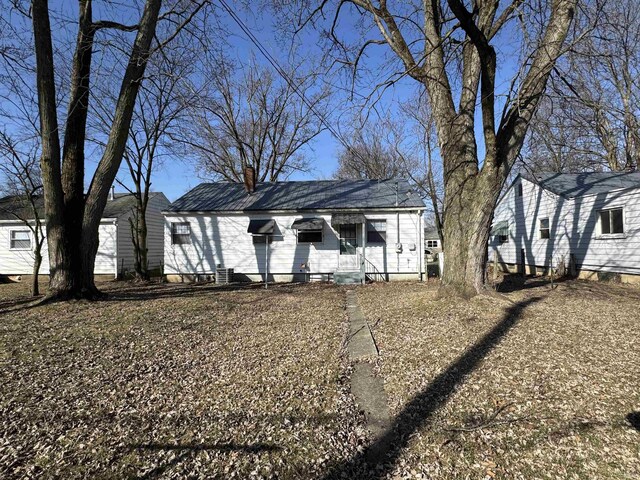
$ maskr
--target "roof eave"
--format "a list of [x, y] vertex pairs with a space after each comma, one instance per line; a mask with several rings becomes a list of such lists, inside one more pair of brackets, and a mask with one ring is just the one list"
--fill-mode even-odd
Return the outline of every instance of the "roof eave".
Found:
[[423, 206], [419, 206], [397, 207], [376, 207], [354, 208], [346, 208], [298, 209], [289, 209], [249, 210], [210, 210], [200, 211], [182, 210], [178, 211], [164, 210], [160, 212], [164, 215], [203, 215], [226, 214], [293, 214], [316, 213], [334, 213], [339, 212], [350, 213], [354, 213], [366, 211], [371, 212], [377, 212], [381, 211], [388, 212], [424, 211], [427, 207]]

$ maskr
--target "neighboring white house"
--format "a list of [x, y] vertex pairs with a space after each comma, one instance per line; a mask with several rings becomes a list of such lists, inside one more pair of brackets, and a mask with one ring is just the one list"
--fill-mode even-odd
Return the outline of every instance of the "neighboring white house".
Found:
[[496, 259], [504, 267], [532, 273], [552, 267], [573, 270], [583, 278], [615, 279], [626, 282], [640, 282], [640, 187], [640, 172], [611, 172], [606, 173], [556, 174], [551, 173], [532, 176], [517, 176], [496, 207], [489, 250], [490, 260]]
[[432, 254], [437, 253], [442, 251], [442, 247], [440, 238], [436, 227], [430, 226], [424, 229], [424, 242], [425, 254]]
[[[99, 228], [99, 244], [94, 271], [98, 275], [112, 275], [116, 277], [134, 269], [134, 249], [131, 237], [131, 230], [129, 219], [133, 214], [135, 207], [135, 198], [132, 194], [115, 193], [107, 202]], [[16, 197], [6, 197], [0, 200], [0, 275], [7, 276], [27, 275], [32, 274], [34, 258], [33, 250], [34, 242], [33, 235], [23, 219], [33, 218], [28, 208], [24, 208], [24, 202], [16, 201]], [[164, 221], [161, 212], [170, 204], [164, 193], [150, 193], [147, 214], [148, 236], [148, 259], [150, 269], [161, 267], [164, 255]], [[46, 240], [42, 252], [43, 260], [40, 271], [44, 275], [50, 273]], [[43, 200], [41, 196], [37, 200], [39, 209], [42, 209]]]
[[194, 280], [213, 277], [218, 267], [233, 268], [235, 280], [264, 280], [266, 274], [269, 281], [287, 281], [334, 280], [338, 282], [361, 282], [367, 277], [374, 280], [420, 279], [423, 271], [422, 240], [424, 203], [405, 180], [357, 181], [340, 180], [263, 183], [206, 183], [198, 186], [176, 201], [164, 212], [166, 220], [165, 273], [169, 281]]

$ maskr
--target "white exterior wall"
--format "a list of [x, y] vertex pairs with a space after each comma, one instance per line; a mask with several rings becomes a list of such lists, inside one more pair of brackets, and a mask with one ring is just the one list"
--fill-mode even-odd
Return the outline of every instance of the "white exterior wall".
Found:
[[[310, 212], [305, 214], [271, 214], [267, 213], [210, 215], [179, 215], [165, 214], [165, 274], [213, 274], [218, 264], [234, 269], [236, 273], [251, 275], [264, 274], [266, 266], [266, 244], [253, 244], [252, 237], [247, 231], [250, 219], [275, 219], [277, 226], [273, 241], [269, 246], [269, 275], [282, 275], [285, 280], [287, 275], [298, 274], [328, 274], [337, 271], [339, 263], [339, 236], [337, 231], [331, 227], [331, 213], [322, 214]], [[418, 272], [421, 267], [422, 212], [400, 212], [398, 223], [396, 214], [387, 212], [372, 212], [366, 214], [367, 219], [373, 220], [377, 219], [386, 220], [386, 244], [370, 244], [365, 246], [365, 256], [379, 271], [391, 274], [406, 274], [418, 279]], [[296, 219], [318, 217], [325, 219], [322, 244], [297, 243], [297, 232], [290, 227]], [[191, 226], [191, 245], [172, 245], [171, 222], [189, 222]], [[397, 231], [398, 224], [400, 229], [400, 241], [403, 245], [403, 252], [396, 255]]]
[[[15, 230], [28, 230], [27, 226], [20, 222], [3, 223], [0, 226], [0, 275], [27, 275], [32, 274], [33, 270], [34, 257], [32, 249], [24, 250], [10, 249], [10, 231]], [[104, 274], [115, 275], [116, 269], [116, 248], [117, 226], [111, 221], [105, 221], [99, 225], [99, 245], [96, 257], [95, 274]], [[49, 262], [46, 238], [42, 250], [43, 261], [39, 272], [44, 275], [49, 274]], [[30, 232], [32, 248], [34, 244], [33, 236]]]
[[[161, 212], [170, 204], [165, 195], [161, 193], [157, 193], [149, 199], [146, 213], [147, 227], [148, 264], [150, 269], [158, 268], [162, 263], [164, 259], [164, 218]], [[129, 219], [133, 214], [132, 210], [122, 215], [118, 218], [118, 268], [120, 273], [133, 270], [135, 261], [134, 248], [131, 235], [131, 230]]]
[[[491, 262], [496, 254], [500, 263], [520, 264], [521, 249], [525, 249], [525, 265], [543, 267], [551, 265], [556, 266], [563, 260], [568, 267], [570, 254], [574, 254], [577, 267], [584, 270], [621, 273], [640, 274], [640, 189], [569, 198], [564, 198], [554, 194], [525, 179], [519, 178], [523, 186], [523, 196], [517, 196], [517, 182], [509, 189], [496, 208], [494, 216], [494, 225], [506, 220], [509, 224], [509, 242], [500, 245], [493, 234], [490, 239], [489, 254]], [[617, 236], [600, 236], [598, 214], [601, 209], [623, 207], [625, 234]], [[550, 239], [540, 239], [540, 220], [544, 218], [549, 218]]]
[[[640, 189], [621, 192], [613, 192], [576, 198], [574, 203], [575, 217], [579, 219], [579, 227], [572, 232], [571, 248], [576, 257], [576, 262], [581, 269], [594, 271], [611, 272], [640, 275]], [[618, 207], [623, 207], [624, 233], [619, 235], [601, 236], [597, 213], [601, 210]]]

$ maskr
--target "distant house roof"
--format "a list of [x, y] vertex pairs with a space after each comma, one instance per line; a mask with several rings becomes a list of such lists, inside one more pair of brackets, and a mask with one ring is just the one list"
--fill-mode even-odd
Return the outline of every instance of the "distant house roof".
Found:
[[[395, 208], [397, 199], [397, 207], [424, 209], [424, 204], [421, 198], [404, 179], [390, 179], [388, 180], [361, 180], [299, 181], [264, 183], [258, 183], [254, 193], [248, 195], [243, 183], [218, 182], [200, 184], [170, 205], [166, 211], [173, 212], [215, 212], [232, 211], [237, 212], [282, 210], [301, 211], [324, 209], [336, 210], [347, 209], [366, 209]], [[396, 196], [396, 182], [398, 187]]]
[[425, 240], [439, 240], [439, 235], [436, 227], [434, 226], [428, 226], [424, 228], [424, 236]]
[[556, 173], [543, 173], [532, 175], [521, 175], [525, 178], [558, 195], [571, 198], [586, 195], [590, 195], [609, 192], [609, 191], [625, 189], [640, 188], [640, 172], [591, 172], [587, 173], [572, 174]]
[[[24, 197], [20, 196], [9, 196], [0, 199], [0, 220], [8, 220], [29, 219], [33, 217], [30, 206]], [[133, 210], [136, 204], [135, 195], [128, 193], [116, 193], [113, 200], [108, 200], [103, 214], [102, 218], [115, 218]], [[36, 204], [40, 217], [44, 216], [44, 197], [39, 195], [36, 199]], [[161, 194], [157, 192], [150, 192], [151, 197]]]

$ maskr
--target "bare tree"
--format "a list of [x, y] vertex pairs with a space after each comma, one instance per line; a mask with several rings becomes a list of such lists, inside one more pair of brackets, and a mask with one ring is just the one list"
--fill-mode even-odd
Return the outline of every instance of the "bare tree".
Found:
[[624, 0], [618, 2], [590, 3], [583, 11], [579, 21], [593, 23], [593, 29], [571, 48], [563, 60], [559, 62], [554, 71], [550, 98], [546, 100], [544, 112], [534, 118], [531, 142], [533, 158], [526, 157], [527, 164], [545, 164], [544, 157], [554, 158], [554, 163], [551, 167], [564, 172], [607, 169], [614, 171], [637, 168], [640, 152], [640, 83], [637, 78], [640, 73], [640, 10], [636, 1]]
[[[397, 147], [398, 152], [408, 152], [404, 154], [407, 175], [416, 186], [424, 199], [430, 204], [433, 221], [442, 245], [444, 244], [443, 206], [444, 202], [444, 188], [442, 176], [442, 162], [438, 148], [435, 121], [430, 109], [426, 96], [421, 93], [417, 97], [403, 104], [401, 117], [409, 128], [404, 150]], [[409, 155], [414, 155], [415, 159], [409, 161]]]
[[369, 122], [359, 125], [351, 135], [349, 144], [342, 149], [338, 157], [338, 168], [334, 175], [338, 179], [386, 179], [404, 175], [406, 169], [405, 160], [389, 140], [389, 136], [394, 129], [388, 120], [383, 121]]
[[423, 198], [428, 202], [436, 229], [442, 239], [442, 199], [441, 162], [438, 152], [434, 121], [422, 94], [399, 105], [398, 112], [388, 112], [381, 118], [373, 120], [369, 117], [353, 122], [356, 126], [354, 133], [350, 135], [351, 142], [341, 150], [338, 159], [338, 168], [334, 175], [338, 179], [375, 179], [390, 178], [399, 176], [408, 178]]
[[[440, 154], [443, 160], [445, 196], [444, 213], [444, 231], [445, 265], [442, 281], [444, 289], [468, 297], [484, 290], [488, 239], [494, 210], [500, 191], [522, 147], [529, 124], [544, 93], [549, 75], [561, 54], [576, 10], [577, 0], [553, 0], [549, 2], [514, 0], [503, 6], [500, 2], [451, 0], [426, 2], [408, 2], [391, 5], [384, 0], [347, 0], [339, 2], [329, 18], [326, 38], [331, 39], [344, 63], [355, 69], [365, 58], [364, 53], [369, 47], [386, 46], [401, 69], [393, 79], [380, 82], [384, 87], [408, 76], [426, 89], [436, 128]], [[511, 88], [496, 101], [497, 56], [493, 44], [497, 38], [515, 37], [519, 23], [523, 27], [519, 42], [520, 53], [513, 63], [519, 64], [518, 73], [510, 84]], [[301, 1], [304, 11], [295, 13], [305, 24], [313, 21], [317, 24], [334, 2], [323, 1], [312, 4]], [[359, 44], [351, 48], [347, 45], [354, 35], [339, 37], [340, 25], [355, 18], [371, 27], [362, 35], [356, 35]], [[476, 137], [476, 115], [478, 108], [482, 120], [481, 137]], [[502, 106], [502, 113], [495, 112]]]
[[0, 177], [4, 177], [4, 186], [3, 191], [10, 197], [2, 202], [6, 212], [25, 225], [31, 233], [33, 240], [32, 246], [34, 258], [31, 290], [32, 296], [40, 295], [38, 278], [42, 261], [42, 249], [45, 239], [41, 214], [42, 185], [39, 164], [39, 149], [37, 143], [26, 139], [19, 142], [3, 130], [0, 134]]
[[[129, 219], [132, 241], [134, 248], [134, 268], [137, 279], [149, 280], [146, 212], [148, 208], [153, 177], [162, 164], [164, 157], [172, 153], [173, 149], [171, 138], [179, 137], [179, 131], [189, 127], [185, 124], [188, 106], [195, 102], [196, 96], [188, 87], [189, 76], [193, 71], [195, 51], [187, 39], [186, 45], [174, 45], [150, 57], [145, 76], [138, 94], [132, 116], [127, 143], [123, 155], [124, 160], [122, 172], [115, 181], [135, 197], [136, 203], [133, 214]], [[100, 93], [96, 99], [94, 124], [91, 129], [96, 133], [91, 140], [103, 149], [105, 145], [103, 139], [113, 121], [113, 113], [112, 106], [117, 100], [109, 89], [111, 81], [107, 80], [95, 86]]]
[[[175, 36], [207, 2], [171, 2], [162, 13], [162, 18], [176, 26], [175, 33], [154, 43], [156, 28], [161, 12], [162, 0], [145, 0], [138, 23], [130, 25], [108, 20], [93, 20], [92, 0], [80, 0], [78, 10], [78, 29], [69, 82], [68, 106], [65, 124], [60, 128], [56, 106], [56, 68], [50, 19], [50, 10], [47, 0], [33, 0], [30, 13], [33, 27], [41, 140], [41, 167], [44, 187], [45, 209], [50, 268], [49, 296], [53, 298], [83, 297], [94, 298], [99, 294], [94, 282], [94, 266], [98, 245], [98, 228], [110, 189], [121, 163], [138, 92], [152, 48], [160, 48]], [[84, 188], [86, 130], [91, 91], [92, 60], [96, 36], [105, 31], [112, 31], [120, 33], [135, 32], [135, 37], [128, 48], [128, 60], [121, 78], [118, 97], [108, 138], [86, 194]]]
[[293, 64], [287, 71], [288, 81], [271, 70], [252, 61], [246, 68], [237, 68], [229, 61], [218, 57], [210, 61], [205, 74], [210, 80], [205, 86], [196, 108], [192, 110], [194, 129], [193, 136], [185, 140], [194, 150], [198, 159], [198, 164], [205, 176], [236, 182], [242, 181], [245, 165], [254, 167], [258, 181], [276, 181], [287, 177], [295, 171], [305, 171], [308, 167], [308, 161], [303, 154], [303, 150], [324, 128], [319, 115], [324, 115], [329, 93], [327, 89], [317, 85], [317, 73], [304, 72], [303, 65]]

